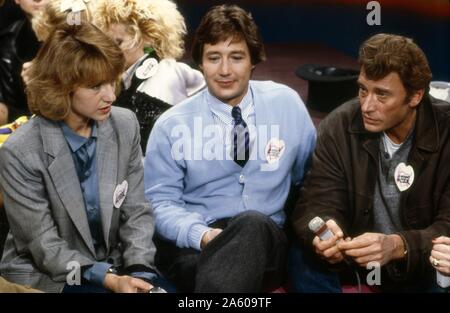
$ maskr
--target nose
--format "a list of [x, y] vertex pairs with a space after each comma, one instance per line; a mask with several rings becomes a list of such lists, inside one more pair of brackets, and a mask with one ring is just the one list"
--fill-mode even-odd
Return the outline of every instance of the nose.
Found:
[[228, 60], [224, 58], [221, 63], [220, 66], [220, 75], [225, 76], [229, 75], [230, 73], [230, 68]]
[[115, 84], [113, 83], [107, 83], [109, 84], [104, 84], [103, 93], [102, 97], [103, 101], [108, 102], [112, 102], [116, 100], [115, 89]]
[[374, 95], [369, 93], [367, 96], [363, 97], [360, 98], [361, 107], [361, 111], [364, 113], [366, 113], [370, 112], [374, 110], [375, 101], [375, 97]]

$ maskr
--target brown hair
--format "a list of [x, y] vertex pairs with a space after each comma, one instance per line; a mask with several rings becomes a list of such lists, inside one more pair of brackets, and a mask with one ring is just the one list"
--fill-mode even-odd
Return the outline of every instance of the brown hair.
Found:
[[77, 26], [68, 26], [56, 29], [44, 43], [33, 62], [30, 72], [30, 80], [27, 86], [28, 103], [31, 112], [52, 120], [62, 120], [70, 113], [71, 96], [76, 87], [92, 87], [104, 82], [118, 81], [124, 69], [124, 58], [122, 52], [114, 42], [99, 29], [90, 23], [83, 23]]
[[220, 5], [212, 8], [202, 19], [196, 31], [193, 42], [192, 55], [195, 62], [200, 65], [202, 62], [203, 49], [205, 44], [214, 44], [227, 39], [231, 36], [236, 40], [240, 39], [244, 39], [248, 47], [250, 54], [252, 64], [255, 65], [265, 60], [265, 54], [263, 42], [257, 27], [251, 15], [241, 8], [235, 5]]
[[366, 40], [361, 46], [359, 52], [359, 62], [367, 78], [374, 80], [378, 80], [383, 78], [392, 72], [396, 72], [399, 76], [407, 92], [407, 102], [414, 92], [424, 89], [427, 93], [432, 75], [427, 59], [423, 51], [414, 43], [412, 39], [398, 35], [386, 34], [381, 33], [373, 36]]

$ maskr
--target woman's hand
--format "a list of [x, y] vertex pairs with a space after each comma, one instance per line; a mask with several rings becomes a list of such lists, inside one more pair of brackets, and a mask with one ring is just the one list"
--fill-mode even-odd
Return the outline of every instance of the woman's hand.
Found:
[[115, 293], [147, 293], [153, 286], [143, 280], [129, 276], [125, 275], [121, 276], [114, 274], [108, 273], [105, 277], [104, 284], [105, 288], [109, 289]]

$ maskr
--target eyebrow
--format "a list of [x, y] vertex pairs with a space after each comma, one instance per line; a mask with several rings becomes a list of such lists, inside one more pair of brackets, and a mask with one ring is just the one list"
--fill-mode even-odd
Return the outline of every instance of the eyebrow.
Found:
[[389, 89], [388, 89], [376, 87], [375, 89], [374, 87], [374, 91], [378, 93], [381, 92], [388, 94], [390, 94], [393, 92]]
[[[245, 51], [243, 50], [233, 50], [232, 52], [231, 50], [229, 54], [240, 54], [245, 55]], [[214, 50], [206, 52], [206, 55], [218, 54], [222, 54], [218, 51], [215, 51]]]
[[[383, 88], [379, 87], [375, 87], [374, 90], [375, 92], [380, 93], [378, 92], [383, 92], [388, 94], [392, 94], [392, 90], [390, 89]], [[357, 80], [357, 83], [359, 87], [363, 87], [363, 88], [367, 89], [366, 85], [359, 80]]]

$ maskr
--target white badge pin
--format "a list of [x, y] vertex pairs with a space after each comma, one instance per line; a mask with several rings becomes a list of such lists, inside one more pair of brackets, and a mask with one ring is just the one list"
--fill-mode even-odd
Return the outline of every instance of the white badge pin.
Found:
[[282, 156], [284, 152], [285, 148], [285, 144], [283, 140], [279, 140], [278, 138], [272, 138], [267, 144], [265, 150], [265, 154], [267, 162], [267, 163], [271, 164], [277, 162]]
[[147, 79], [153, 76], [156, 72], [158, 68], [158, 61], [154, 58], [150, 58], [146, 60], [145, 60], [142, 65], [137, 68], [136, 72], [136, 76], [140, 79]]
[[403, 162], [398, 164], [395, 170], [394, 176], [396, 185], [397, 185], [398, 189], [402, 192], [410, 188], [414, 181], [414, 169], [409, 164], [408, 166], [404, 163]]
[[120, 208], [122, 204], [125, 199], [127, 192], [128, 188], [128, 184], [126, 180], [125, 179], [122, 183], [117, 186], [114, 192], [113, 197], [113, 203], [114, 207], [119, 208]]

